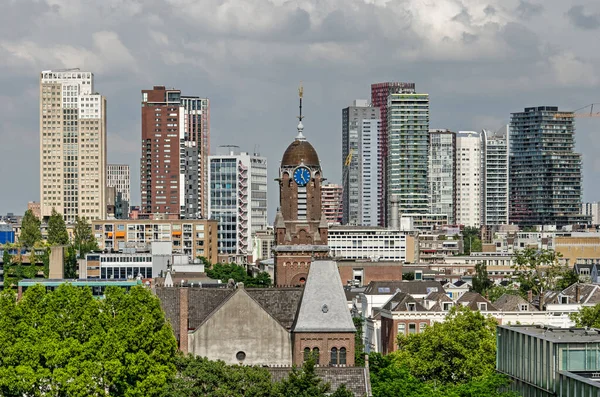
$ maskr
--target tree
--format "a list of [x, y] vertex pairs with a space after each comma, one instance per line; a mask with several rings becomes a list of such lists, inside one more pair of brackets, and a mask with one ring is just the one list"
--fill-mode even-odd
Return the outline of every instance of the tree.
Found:
[[301, 368], [295, 367], [292, 369], [287, 378], [283, 379], [277, 386], [278, 393], [283, 396], [316, 397], [325, 396], [330, 390], [330, 385], [324, 382], [316, 375], [315, 368], [316, 361], [314, 356], [310, 356], [308, 360], [306, 360]]
[[557, 282], [556, 288], [560, 290], [563, 290], [575, 283], [579, 282], [579, 277], [577, 273], [572, 269], [565, 269], [560, 276], [559, 280]]
[[402, 279], [405, 280], [414, 280], [415, 275], [414, 272], [407, 272], [402, 274]]
[[488, 277], [487, 266], [483, 263], [477, 263], [475, 267], [475, 275], [472, 281], [473, 290], [478, 293], [484, 295], [493, 285], [493, 281]]
[[31, 210], [27, 210], [24, 215], [22, 219], [21, 228], [21, 232], [19, 237], [19, 241], [25, 248], [29, 249], [33, 248], [36, 243], [42, 241], [41, 228], [41, 223], [39, 219], [35, 216]]
[[77, 258], [77, 253], [74, 245], [70, 244], [66, 250], [63, 264], [64, 276], [67, 279], [73, 279], [77, 278], [78, 265]]
[[364, 366], [365, 362], [365, 346], [363, 337], [364, 333], [363, 331], [364, 321], [363, 317], [353, 317], [353, 322], [356, 329], [355, 338], [355, 366]]
[[85, 255], [90, 252], [98, 249], [98, 245], [96, 240], [93, 235], [91, 225], [87, 221], [85, 217], [81, 217], [77, 216], [75, 224], [73, 244], [77, 250], [79, 250], [79, 258], [85, 258]]
[[527, 294], [523, 292], [517, 287], [512, 284], [507, 286], [499, 285], [495, 285], [490, 288], [487, 292], [488, 298], [491, 302], [494, 302], [502, 296], [502, 295], [507, 294], [520, 296], [526, 298]]
[[246, 276], [245, 282], [243, 283], [249, 287], [268, 287], [272, 285], [271, 277], [270, 277], [269, 273], [265, 272], [260, 272], [254, 277], [250, 276]]
[[0, 360], [0, 395], [5, 397], [54, 395], [59, 396], [159, 396], [165, 384], [172, 379], [176, 371], [174, 360], [177, 350], [177, 344], [170, 327], [165, 319], [158, 300], [149, 290], [140, 286], [133, 288], [128, 292], [116, 287], [106, 289], [105, 299], [99, 300], [94, 298], [90, 288], [79, 288], [65, 283], [50, 293], [41, 285], [28, 288], [24, 293], [22, 299], [17, 302], [13, 291], [0, 292]]
[[399, 335], [398, 340], [399, 351], [393, 353], [398, 361], [405, 364], [412, 375], [423, 381], [433, 381], [441, 383], [464, 383], [478, 377], [494, 373], [495, 368], [496, 341], [495, 336], [497, 322], [491, 317], [487, 317], [476, 311], [472, 311], [466, 307], [455, 307], [449, 313], [444, 322], [434, 324], [419, 334]]
[[221, 282], [226, 283], [233, 278], [234, 282], [243, 282], [246, 287], [268, 287], [272, 285], [272, 282], [269, 274], [265, 272], [261, 272], [255, 277], [249, 276], [244, 267], [231, 263], [225, 264], [217, 263], [207, 270], [208, 277], [215, 279], [221, 280]]
[[[542, 249], [527, 248], [515, 252], [513, 270], [518, 282], [520, 283], [521, 289], [525, 294], [529, 289], [535, 295], [542, 297], [546, 291], [553, 290], [557, 287], [557, 283], [567, 269], [559, 263], [558, 259], [561, 257], [560, 253], [547, 249]], [[540, 306], [543, 307], [543, 299], [540, 299]]]
[[569, 315], [571, 320], [574, 321], [577, 327], [589, 327], [600, 328], [600, 304], [596, 304], [595, 306], [586, 306], [582, 307], [578, 312], [572, 313]]
[[471, 252], [481, 252], [482, 248], [482, 244], [481, 240], [480, 231], [477, 227], [465, 227], [462, 232], [463, 238], [464, 255], [470, 255]]
[[53, 209], [48, 221], [48, 236], [47, 241], [51, 246], [58, 245], [65, 245], [69, 243], [69, 236], [67, 231], [65, 222], [61, 214], [60, 214], [54, 209]]

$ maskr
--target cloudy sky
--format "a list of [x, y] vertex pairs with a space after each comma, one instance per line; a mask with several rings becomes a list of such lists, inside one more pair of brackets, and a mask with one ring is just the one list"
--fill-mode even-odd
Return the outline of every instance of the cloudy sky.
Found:
[[[528, 106], [555, 105], [570, 111], [600, 100], [600, 2], [587, 0], [154, 0], [0, 0], [0, 187], [0, 213], [23, 213], [29, 200], [39, 200], [39, 72], [46, 69], [79, 67], [95, 73], [95, 88], [108, 98], [108, 162], [128, 163], [133, 169], [132, 191], [134, 204], [139, 204], [140, 108], [141, 90], [160, 84], [181, 89], [184, 94], [205, 96], [211, 99], [211, 139], [213, 152], [219, 145], [236, 144], [246, 151], [258, 151], [269, 158], [270, 179], [274, 178], [282, 153], [296, 134], [297, 86], [302, 79], [305, 89], [305, 134], [318, 151], [327, 177], [337, 183], [341, 174], [341, 109], [357, 98], [368, 98], [372, 82], [393, 81], [415, 82], [418, 91], [431, 94], [431, 127], [458, 130], [496, 129], [508, 122], [509, 114]], [[577, 149], [584, 155], [584, 200], [600, 200], [600, 118], [577, 120]], [[277, 184], [272, 182], [269, 195], [271, 219], [277, 204]]]

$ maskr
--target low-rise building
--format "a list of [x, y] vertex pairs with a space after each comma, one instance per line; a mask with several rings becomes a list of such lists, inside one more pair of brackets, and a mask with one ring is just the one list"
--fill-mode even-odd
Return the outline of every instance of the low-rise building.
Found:
[[415, 250], [416, 240], [413, 234], [401, 231], [379, 227], [347, 226], [331, 226], [328, 231], [328, 244], [331, 256], [340, 260], [346, 259], [384, 261], [415, 262]]

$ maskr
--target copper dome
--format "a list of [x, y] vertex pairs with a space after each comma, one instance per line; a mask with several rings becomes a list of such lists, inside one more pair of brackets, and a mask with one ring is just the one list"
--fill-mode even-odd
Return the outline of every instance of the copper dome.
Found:
[[312, 145], [308, 141], [297, 139], [289, 145], [284, 154], [282, 159], [281, 166], [297, 166], [303, 163], [305, 165], [319, 167], [320, 165], [319, 159], [317, 153]]

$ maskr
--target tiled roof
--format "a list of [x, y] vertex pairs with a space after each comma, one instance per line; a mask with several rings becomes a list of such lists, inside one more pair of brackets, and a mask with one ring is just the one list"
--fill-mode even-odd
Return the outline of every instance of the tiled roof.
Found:
[[528, 311], [539, 311], [536, 307], [520, 296], [511, 294], [505, 294], [492, 303], [496, 308], [503, 311], [520, 311], [520, 305], [524, 304], [528, 304]]
[[427, 301], [431, 301], [436, 302], [428, 310], [432, 312], [443, 311], [442, 302], [449, 302], [454, 303], [454, 301], [444, 293], [440, 292], [432, 292], [426, 296], [423, 300], [423, 306], [427, 307]]
[[[325, 382], [330, 384], [330, 391], [333, 392], [343, 384], [357, 397], [372, 396], [369, 372], [368, 368], [358, 367], [317, 367], [315, 370], [317, 376]], [[271, 373], [272, 381], [277, 382], [287, 378], [292, 369], [289, 367], [268, 367], [267, 370]]]
[[[386, 310], [398, 312], [419, 311], [428, 311], [425, 307], [409, 294], [402, 292], [397, 292], [393, 297], [389, 299], [387, 303], [382, 307], [382, 310]], [[409, 303], [414, 304], [414, 310], [409, 310]]]
[[[595, 304], [600, 303], [600, 286], [595, 284], [576, 283], [568, 287], [555, 297], [555, 303], [561, 303], [558, 300], [558, 295], [563, 296], [569, 296], [569, 303], [591, 304]], [[577, 295], [579, 295], [579, 300], [576, 299]]]
[[291, 328], [296, 318], [299, 305], [302, 297], [303, 288], [254, 288], [252, 289], [246, 289], [249, 295], [254, 299], [271, 315], [288, 330]]
[[478, 303], [487, 303], [487, 311], [494, 311], [498, 309], [487, 299], [478, 293], [474, 292], [466, 292], [457, 300], [457, 304], [468, 307], [472, 310], [479, 310], [479, 306]]

